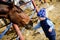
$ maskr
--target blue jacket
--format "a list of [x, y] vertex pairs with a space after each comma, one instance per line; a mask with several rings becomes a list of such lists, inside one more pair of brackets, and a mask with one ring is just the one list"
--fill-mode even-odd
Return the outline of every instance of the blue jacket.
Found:
[[[43, 30], [46, 36], [47, 37], [51, 36], [56, 35], [54, 28], [54, 24], [52, 23], [50, 19], [46, 18], [45, 20], [39, 22], [34, 28], [34, 29], [38, 29], [38, 28], [42, 27]], [[52, 32], [47, 31], [50, 29], [52, 29]]]

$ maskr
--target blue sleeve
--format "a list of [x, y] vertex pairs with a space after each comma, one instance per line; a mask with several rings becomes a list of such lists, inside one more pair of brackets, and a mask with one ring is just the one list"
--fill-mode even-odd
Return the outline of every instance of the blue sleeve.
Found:
[[40, 24], [40, 22], [38, 23], [37, 24], [33, 29], [35, 29], [35, 30], [41, 27]]
[[51, 22], [53, 21], [47, 20], [47, 22], [50, 27], [50, 29], [54, 29], [54, 24]]

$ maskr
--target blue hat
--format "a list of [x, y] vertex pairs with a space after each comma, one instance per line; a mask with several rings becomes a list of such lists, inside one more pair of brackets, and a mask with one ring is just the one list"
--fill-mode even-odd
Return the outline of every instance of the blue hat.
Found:
[[42, 8], [37, 14], [38, 17], [46, 17], [46, 9], [44, 8]]

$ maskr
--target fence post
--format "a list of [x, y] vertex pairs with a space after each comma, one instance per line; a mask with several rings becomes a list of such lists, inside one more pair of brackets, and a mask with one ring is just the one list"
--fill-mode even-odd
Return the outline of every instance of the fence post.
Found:
[[14, 27], [20, 39], [20, 40], [24, 40], [24, 38], [22, 34], [19, 29], [17, 24], [13, 24]]

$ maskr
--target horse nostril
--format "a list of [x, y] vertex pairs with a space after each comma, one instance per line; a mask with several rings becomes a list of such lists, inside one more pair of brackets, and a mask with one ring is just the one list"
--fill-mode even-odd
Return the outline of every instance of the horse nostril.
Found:
[[26, 30], [27, 29], [31, 29], [33, 26], [33, 22], [31, 20], [29, 23], [25, 25]]

